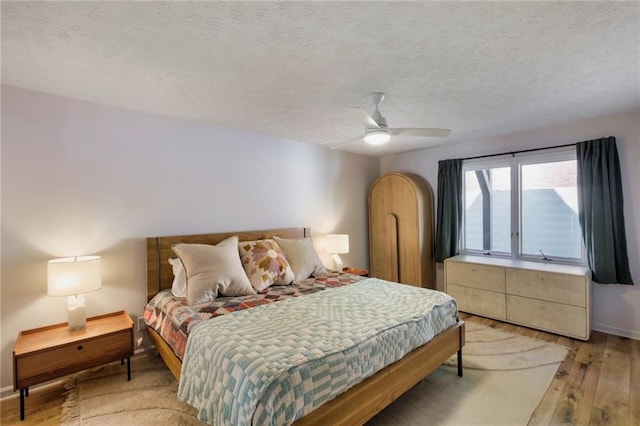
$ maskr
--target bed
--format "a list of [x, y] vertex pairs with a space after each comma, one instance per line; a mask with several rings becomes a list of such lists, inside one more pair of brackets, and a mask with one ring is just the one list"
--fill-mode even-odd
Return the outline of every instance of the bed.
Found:
[[[362, 424], [379, 412], [439, 366], [451, 356], [457, 353], [458, 361], [458, 375], [462, 376], [462, 348], [464, 344], [464, 322], [456, 321], [431, 339], [405, 355], [400, 359], [374, 373], [345, 391], [299, 419], [295, 424]], [[289, 239], [303, 238], [310, 235], [309, 228], [287, 228], [264, 231], [238, 232], [147, 238], [147, 293], [149, 301], [159, 293], [171, 288], [173, 280], [173, 269], [167, 260], [175, 255], [171, 248], [173, 244], [183, 243], [192, 244], [216, 244], [234, 235], [239, 237], [240, 241], [262, 240], [276, 236]], [[176, 379], [181, 380], [182, 360], [171, 345], [153, 328], [148, 327], [147, 331], [158, 352]], [[347, 284], [358, 281], [363, 277], [347, 276], [339, 278]], [[371, 278], [358, 286], [367, 286], [384, 285]], [[285, 306], [285, 304], [274, 303], [269, 305]], [[355, 286], [344, 286], [351, 291]]]

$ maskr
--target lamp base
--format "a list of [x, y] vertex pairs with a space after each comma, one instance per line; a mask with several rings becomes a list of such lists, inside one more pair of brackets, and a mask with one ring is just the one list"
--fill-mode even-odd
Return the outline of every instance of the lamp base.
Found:
[[344, 266], [342, 261], [339, 255], [338, 254], [334, 254], [333, 257], [335, 268], [336, 271], [341, 272]]
[[86, 326], [86, 309], [85, 300], [83, 295], [76, 295], [74, 296], [68, 296], [68, 330], [72, 331], [84, 329]]

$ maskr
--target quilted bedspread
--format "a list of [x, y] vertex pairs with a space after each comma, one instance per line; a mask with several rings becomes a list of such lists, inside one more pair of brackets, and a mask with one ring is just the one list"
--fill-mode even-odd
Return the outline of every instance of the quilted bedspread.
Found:
[[145, 306], [144, 315], [146, 325], [158, 332], [169, 345], [177, 356], [182, 360], [186, 346], [188, 335], [194, 324], [237, 311], [271, 303], [333, 289], [354, 283], [363, 279], [363, 277], [347, 274], [332, 274], [326, 277], [311, 278], [303, 280], [300, 284], [283, 286], [275, 285], [254, 295], [229, 297], [218, 297], [214, 301], [200, 305], [188, 305], [184, 299], [173, 296], [170, 290], [164, 290], [160, 292]]
[[455, 324], [457, 319], [456, 301], [444, 293], [370, 278], [348, 286], [239, 311], [219, 317], [214, 321], [202, 321], [192, 326], [183, 362], [178, 397], [198, 409], [200, 420], [214, 425], [277, 425], [290, 424], [341, 393], [430, 340], [437, 334]]

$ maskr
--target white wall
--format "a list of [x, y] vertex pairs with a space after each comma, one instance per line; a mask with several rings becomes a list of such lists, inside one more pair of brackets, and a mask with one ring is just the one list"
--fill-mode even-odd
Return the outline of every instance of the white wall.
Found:
[[[620, 157], [623, 186], [625, 220], [630, 268], [636, 286], [593, 284], [593, 328], [600, 331], [640, 339], [640, 178], [638, 168], [640, 164], [640, 109], [621, 113], [614, 115], [586, 120], [491, 140], [468, 140], [463, 143], [384, 157], [381, 161], [381, 172], [402, 171], [415, 173], [424, 177], [432, 186], [437, 198], [437, 173], [439, 160], [505, 152], [515, 150], [558, 145], [611, 136], [615, 136]], [[442, 288], [442, 276], [440, 268], [438, 288]]]
[[379, 174], [379, 159], [329, 150], [319, 146], [156, 116], [4, 86], [2, 90], [2, 178], [1, 362], [1, 387], [12, 384], [12, 351], [18, 331], [66, 321], [66, 299], [46, 296], [46, 261], [52, 258], [85, 254], [97, 254], [103, 257], [103, 289], [86, 295], [89, 316], [125, 309], [134, 317], [140, 315], [146, 300], [145, 238], [150, 236], [307, 226], [316, 234], [338, 232], [350, 234], [351, 253], [343, 256], [345, 265], [368, 267], [367, 195], [370, 186]]

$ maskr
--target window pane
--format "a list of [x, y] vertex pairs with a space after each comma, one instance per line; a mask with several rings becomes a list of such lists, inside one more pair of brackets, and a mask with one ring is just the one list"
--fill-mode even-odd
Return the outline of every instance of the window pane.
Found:
[[540, 250], [549, 257], [581, 258], [581, 232], [578, 219], [577, 184], [577, 164], [575, 160], [525, 165], [521, 167], [522, 196], [521, 203], [522, 215], [521, 234], [522, 253], [526, 255], [541, 255]]
[[464, 231], [465, 239], [465, 249], [511, 253], [510, 231], [511, 227], [511, 205], [510, 198], [511, 188], [510, 167], [500, 167], [498, 168], [488, 168], [479, 170], [465, 171], [465, 227]]

